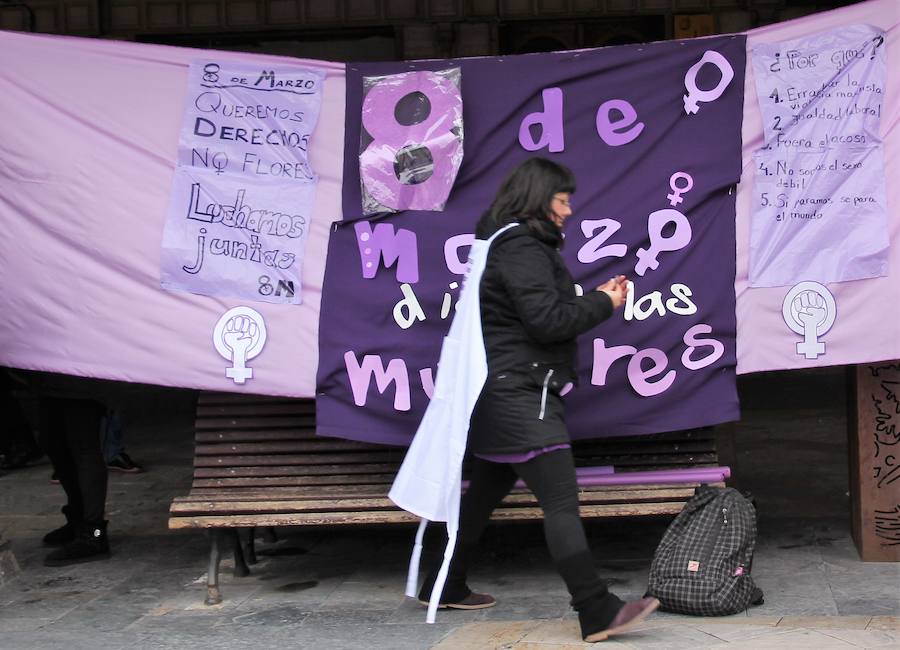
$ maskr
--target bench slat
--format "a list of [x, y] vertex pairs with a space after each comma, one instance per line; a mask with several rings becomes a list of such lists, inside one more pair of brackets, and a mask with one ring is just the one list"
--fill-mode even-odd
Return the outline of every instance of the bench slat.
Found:
[[315, 412], [315, 406], [313, 402], [299, 401], [295, 402], [275, 400], [271, 402], [254, 403], [198, 404], [196, 410], [197, 419], [203, 419], [213, 416], [222, 416], [233, 417], [282, 415], [287, 414], [309, 416], [314, 420]]
[[[169, 519], [169, 527], [173, 529], [196, 528], [271, 526], [298, 526], [388, 524], [415, 523], [419, 519], [403, 510], [368, 512], [329, 512], [253, 515], [176, 517]], [[655, 503], [609, 504], [586, 505], [580, 508], [581, 516], [586, 518], [636, 516], [675, 514], [682, 510], [684, 501], [664, 501]], [[542, 515], [541, 508], [498, 508], [490, 518], [495, 521], [538, 520]]]
[[369, 450], [354, 450], [336, 454], [316, 453], [323, 450], [311, 443], [277, 442], [259, 442], [253, 443], [199, 444], [195, 446], [195, 455], [203, 457], [212, 457], [232, 456], [255, 457], [273, 454], [296, 454], [289, 457], [291, 461], [300, 464], [313, 464], [319, 462], [334, 464], [342, 462], [351, 463], [365, 462], [385, 456], [392, 456], [402, 459], [403, 453], [394, 448], [389, 448]]
[[576, 464], [582, 464], [592, 466], [599, 466], [612, 465], [618, 468], [629, 468], [629, 470], [635, 470], [639, 467], [648, 469], [653, 466], [665, 466], [669, 468], [676, 465], [680, 465], [693, 467], [706, 465], [711, 466], [718, 466], [718, 458], [716, 453], [704, 453], [702, 454], [680, 455], [664, 455], [660, 454], [608, 456], [582, 457], [576, 459]]
[[[287, 428], [288, 429], [235, 430], [218, 431], [214, 430], [197, 432], [195, 442], [199, 444], [256, 442], [279, 441], [291, 441], [299, 445], [307, 445], [336, 450], [365, 450], [377, 448], [370, 444], [321, 436], [309, 436], [309, 431], [301, 434], [299, 430]], [[396, 447], [391, 447], [384, 445], [385, 449], [399, 449]]]
[[[218, 466], [239, 466], [275, 464], [308, 464], [309, 452], [319, 450], [318, 443], [312, 441], [304, 443], [279, 442], [204, 444], [197, 445], [195, 467]], [[576, 466], [594, 466], [613, 465], [619, 467], [689, 465], [693, 466], [718, 465], [716, 452], [685, 454], [629, 454], [586, 457], [582, 455], [576, 456]], [[366, 457], [392, 456], [401, 459], [405, 452], [395, 447], [376, 447], [370, 450], [357, 447], [340, 454], [335, 453], [333, 462], [355, 463]]]
[[194, 479], [192, 487], [197, 488], [263, 487], [283, 487], [313, 485], [371, 484], [390, 484], [396, 475], [392, 474], [354, 474], [287, 477], [254, 477]]
[[[378, 484], [348, 485], [324, 485], [258, 488], [252, 487], [230, 487], [224, 490], [212, 488], [200, 488], [192, 490], [188, 495], [174, 498], [175, 503], [186, 503], [211, 500], [220, 501], [261, 500], [327, 499], [348, 498], [374, 496], [386, 496], [390, 488], [390, 483]], [[579, 492], [581, 497], [589, 493], [622, 492], [624, 486], [597, 485], [582, 487]], [[631, 490], [655, 492], [674, 488], [673, 484], [634, 484], [626, 487]], [[690, 495], [700, 483], [677, 484], [677, 488]], [[512, 494], [523, 493], [531, 494], [524, 489], [514, 489]], [[724, 485], [719, 482], [712, 485]]]
[[[303, 464], [295, 461], [289, 456], [280, 456], [215, 457], [199, 457], [195, 459], [195, 468], [194, 475], [208, 477], [208, 470], [214, 469], [220, 472], [231, 469], [246, 472], [255, 468], [270, 468], [269, 472], [276, 474], [279, 470], [295, 474], [322, 474], [331, 473], [336, 474], [397, 471], [401, 461], [392, 462], [346, 464], [338, 463], [314, 465]], [[222, 458], [222, 462], [216, 462], [218, 458]]]
[[697, 453], [707, 453], [716, 451], [715, 441], [709, 440], [689, 440], [676, 443], [664, 441], [650, 441], [643, 443], [636, 440], [630, 444], [623, 442], [613, 443], [606, 445], [596, 445], [589, 447], [579, 447], [574, 449], [573, 454], [584, 457], [610, 455], [625, 455], [638, 454], [687, 455]]
[[[365, 498], [314, 499], [283, 499], [279, 500], [267, 499], [231, 501], [209, 500], [173, 503], [170, 514], [181, 516], [211, 514], [257, 514], [382, 510], [398, 510], [397, 506], [388, 498], [381, 496], [373, 496]], [[674, 488], [666, 490], [623, 490], [615, 492], [594, 492], [586, 493], [580, 498], [581, 505], [588, 505], [606, 503], [628, 503], [670, 501], [690, 496], [692, 491]], [[529, 493], [510, 494], [504, 499], [500, 507], [535, 506], [537, 502], [533, 495]]]
[[230, 487], [225, 490], [202, 488], [192, 490], [188, 495], [174, 498], [172, 503], [188, 503], [214, 500], [221, 502], [251, 500], [331, 499], [382, 496], [387, 495], [390, 484], [364, 484], [354, 485], [313, 485], [303, 486], [258, 488], [250, 487]]
[[[293, 416], [282, 415], [269, 417], [249, 416], [234, 417], [230, 416], [219, 416], [200, 419], [195, 422], [195, 430], [246, 428], [250, 429], [269, 428], [284, 428], [293, 427], [302, 429], [309, 427], [309, 418], [305, 416]], [[310, 427], [309, 432], [314, 435], [314, 431]]]

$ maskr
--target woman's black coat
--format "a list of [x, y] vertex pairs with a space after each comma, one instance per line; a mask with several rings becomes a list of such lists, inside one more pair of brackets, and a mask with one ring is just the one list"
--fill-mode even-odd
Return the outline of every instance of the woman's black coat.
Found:
[[[488, 378], [473, 412], [469, 435], [469, 447], [475, 454], [518, 454], [569, 441], [559, 392], [569, 382], [576, 383], [576, 337], [608, 318], [614, 309], [606, 293], [589, 290], [582, 296], [576, 296], [574, 281], [558, 251], [540, 239], [524, 224], [502, 232], [492, 244], [480, 285], [480, 308], [488, 368]], [[477, 233], [478, 238], [488, 239], [498, 228], [483, 218]]]

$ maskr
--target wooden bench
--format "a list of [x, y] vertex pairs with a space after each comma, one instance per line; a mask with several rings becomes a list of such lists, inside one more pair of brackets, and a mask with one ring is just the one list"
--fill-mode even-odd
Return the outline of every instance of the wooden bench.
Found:
[[[169, 529], [209, 529], [211, 538], [206, 605], [222, 602], [218, 582], [220, 558], [226, 544], [233, 550], [235, 576], [249, 575], [249, 564], [255, 564], [255, 529], [261, 526], [269, 539], [274, 539], [274, 526], [337, 526], [371, 524], [414, 524], [418, 519], [395, 506], [386, 496], [406, 449], [315, 436], [315, 401], [201, 392], [197, 407], [193, 484], [189, 494], [175, 499], [170, 508]], [[625, 472], [717, 466], [714, 434], [709, 429], [676, 433], [575, 443], [574, 448], [578, 470], [591, 473]], [[620, 485], [582, 485], [579, 496], [583, 518], [677, 514], [699, 483], [691, 482]], [[494, 513], [493, 520], [506, 521], [537, 519], [543, 515], [530, 491], [517, 487]]]

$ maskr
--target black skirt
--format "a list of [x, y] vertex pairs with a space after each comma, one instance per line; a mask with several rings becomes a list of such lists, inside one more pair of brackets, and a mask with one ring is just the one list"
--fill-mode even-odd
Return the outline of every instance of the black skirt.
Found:
[[489, 376], [475, 405], [470, 423], [468, 447], [471, 452], [477, 454], [509, 454], [526, 453], [533, 450], [570, 441], [565, 421], [565, 406], [559, 394], [561, 380], [554, 379], [548, 368], [535, 366], [528, 372], [501, 372]]

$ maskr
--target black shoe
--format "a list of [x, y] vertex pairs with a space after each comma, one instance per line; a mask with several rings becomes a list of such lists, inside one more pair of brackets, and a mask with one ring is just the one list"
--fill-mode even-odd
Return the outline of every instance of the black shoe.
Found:
[[626, 605], [614, 594], [608, 592], [602, 595], [597, 595], [577, 604], [573, 604], [578, 614], [582, 637], [585, 641], [594, 642], [606, 638], [603, 634], [613, 628], [617, 618]]
[[[494, 597], [488, 594], [480, 594], [472, 592], [469, 595], [462, 599], [452, 602], [439, 602], [438, 609], [449, 609], [472, 610], [489, 608], [495, 606], [497, 601]], [[428, 606], [430, 601], [419, 599], [420, 605]]]
[[72, 541], [47, 555], [44, 561], [45, 566], [57, 567], [109, 558], [109, 547], [106, 531], [107, 521], [99, 522], [82, 522], [77, 525], [75, 537]]
[[43, 546], [56, 547], [63, 546], [73, 541], [76, 536], [76, 525], [68, 521], [66, 524], [46, 534], [43, 539]]
[[123, 451], [106, 463], [108, 469], [125, 473], [140, 473], [144, 472], [144, 468], [135, 462]]
[[53, 547], [58, 547], [69, 543], [75, 539], [76, 535], [77, 527], [81, 520], [81, 514], [73, 514], [69, 506], [62, 506], [62, 512], [66, 518], [66, 524], [46, 534], [43, 539], [44, 546]]
[[610, 624], [604, 629], [587, 634], [583, 634], [584, 641], [593, 643], [606, 640], [610, 637], [625, 633], [638, 625], [659, 607], [659, 601], [652, 597], [645, 597], [641, 599], [624, 604]]

